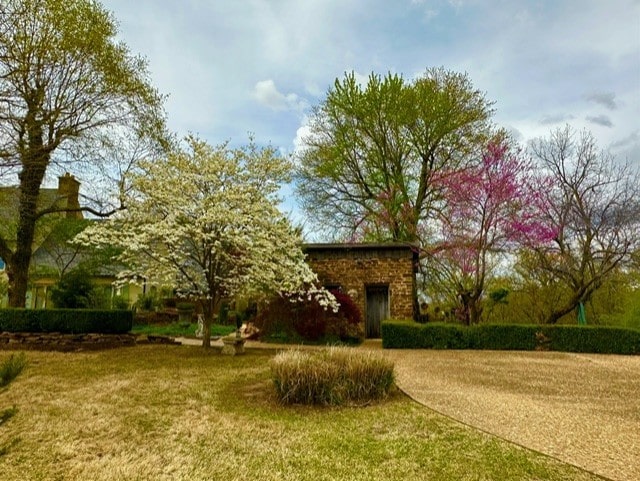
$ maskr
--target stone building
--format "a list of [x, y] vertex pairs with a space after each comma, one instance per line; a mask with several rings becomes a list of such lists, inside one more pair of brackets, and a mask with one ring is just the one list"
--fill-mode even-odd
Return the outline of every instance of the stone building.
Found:
[[330, 289], [338, 289], [350, 295], [359, 308], [363, 316], [366, 338], [380, 338], [380, 322], [388, 318], [412, 318], [414, 309], [415, 275], [418, 259], [417, 251], [412, 245], [388, 243], [389, 244], [308, 244], [302, 247], [307, 255], [307, 261], [318, 277], [323, 286]]

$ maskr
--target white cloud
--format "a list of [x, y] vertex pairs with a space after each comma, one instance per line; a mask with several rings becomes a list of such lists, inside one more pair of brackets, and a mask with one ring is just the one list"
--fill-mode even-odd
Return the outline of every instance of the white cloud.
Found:
[[439, 11], [434, 9], [426, 9], [424, 12], [424, 19], [427, 23], [438, 16], [439, 15]]
[[304, 85], [305, 91], [310, 95], [314, 97], [320, 97], [325, 93], [325, 89], [320, 88], [316, 82], [312, 81], [306, 81]]
[[611, 151], [616, 157], [619, 160], [623, 162], [629, 162], [636, 167], [640, 169], [640, 130], [635, 130], [625, 137], [616, 141], [611, 143], [610, 147]]
[[371, 74], [363, 74], [353, 70], [353, 73], [356, 81], [363, 89], [367, 86], [369, 79], [369, 75]]
[[386, 0], [278, 0], [250, 0], [246, 2], [225, 2], [153, 0], [108, 0], [123, 30], [122, 39], [136, 52], [149, 57], [152, 80], [162, 93], [170, 94], [167, 108], [170, 126], [181, 135], [190, 130], [215, 143], [225, 139], [244, 139], [247, 131], [255, 132], [257, 140], [288, 150], [300, 148], [307, 128], [302, 121], [310, 106], [319, 104], [335, 79], [355, 70], [358, 81], [365, 87], [370, 73], [396, 72], [411, 80], [427, 68], [441, 66], [456, 71], [467, 72], [474, 86], [496, 103], [496, 124], [519, 130], [524, 142], [534, 136], [547, 135], [550, 128], [568, 121], [577, 129], [591, 128], [603, 148], [638, 131], [640, 46], [637, 41], [639, 6], [636, 0], [572, 0], [536, 2], [510, 2], [506, 0], [411, 0], [399, 3]]
[[301, 110], [305, 108], [306, 102], [293, 93], [285, 94], [279, 92], [273, 80], [268, 79], [266, 80], [258, 81], [254, 87], [253, 96], [257, 99], [259, 103], [277, 111], [290, 110]]
[[296, 131], [296, 135], [293, 141], [294, 153], [302, 153], [307, 147], [305, 140], [311, 133], [311, 128], [309, 125], [308, 120], [306, 117]]

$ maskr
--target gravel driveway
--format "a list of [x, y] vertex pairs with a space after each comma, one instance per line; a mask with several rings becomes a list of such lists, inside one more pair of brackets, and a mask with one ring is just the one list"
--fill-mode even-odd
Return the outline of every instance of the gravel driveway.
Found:
[[568, 353], [529, 352], [407, 350], [384, 350], [385, 355], [395, 360], [398, 386], [417, 401], [436, 411], [515, 443], [549, 455], [611, 479], [622, 481], [640, 481], [640, 356], [589, 355]]
[[[367, 340], [362, 348], [379, 350], [395, 362], [398, 386], [416, 401], [438, 412], [524, 447], [538, 451], [616, 481], [640, 481], [640, 356], [599, 355], [549, 352], [422, 350], [381, 350], [381, 340]], [[247, 342], [247, 347], [277, 349], [287, 349], [293, 346]], [[199, 340], [179, 339], [185, 344], [200, 344]]]

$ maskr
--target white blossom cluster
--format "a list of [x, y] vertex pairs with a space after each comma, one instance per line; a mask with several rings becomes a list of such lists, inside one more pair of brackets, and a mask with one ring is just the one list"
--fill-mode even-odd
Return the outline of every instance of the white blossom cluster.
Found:
[[89, 227], [75, 239], [77, 243], [93, 245], [109, 245], [123, 249], [117, 260], [129, 268], [121, 274], [126, 281], [143, 277], [149, 282], [174, 286], [181, 296], [198, 300], [204, 308], [205, 323], [210, 323], [214, 312], [221, 300], [241, 295], [254, 297], [281, 292], [301, 298], [316, 298], [324, 307], [337, 310], [337, 301], [330, 293], [317, 287], [317, 277], [305, 262], [298, 235], [277, 207], [279, 201], [277, 193], [281, 184], [289, 179], [291, 163], [269, 148], [258, 149], [252, 142], [244, 148], [232, 149], [226, 144], [213, 147], [194, 137], [187, 137], [185, 149], [178, 150], [161, 161], [141, 163], [141, 171], [130, 179], [132, 188], [127, 197], [127, 209], [112, 219]]

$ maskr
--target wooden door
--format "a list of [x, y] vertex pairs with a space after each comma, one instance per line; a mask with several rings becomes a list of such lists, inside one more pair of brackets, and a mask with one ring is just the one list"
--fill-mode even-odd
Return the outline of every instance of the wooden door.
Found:
[[369, 286], [366, 290], [366, 338], [379, 338], [381, 335], [380, 327], [382, 321], [388, 318], [389, 314], [389, 291], [387, 286]]

